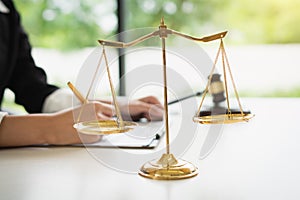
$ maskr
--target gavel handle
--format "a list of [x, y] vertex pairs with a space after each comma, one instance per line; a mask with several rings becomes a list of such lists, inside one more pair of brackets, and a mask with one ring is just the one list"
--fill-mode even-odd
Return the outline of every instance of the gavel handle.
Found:
[[182, 101], [188, 99], [192, 97], [199, 96], [200, 96], [204, 93], [202, 92], [197, 92], [197, 93], [183, 97], [170, 102], [167, 104], [169, 105]]

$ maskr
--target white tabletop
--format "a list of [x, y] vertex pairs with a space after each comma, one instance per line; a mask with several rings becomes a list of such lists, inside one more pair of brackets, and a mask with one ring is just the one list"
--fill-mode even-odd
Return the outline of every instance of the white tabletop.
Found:
[[[200, 171], [197, 177], [176, 181], [160, 181], [148, 179], [139, 176], [134, 170], [139, 168], [145, 161], [140, 159], [134, 160], [135, 156], [126, 158], [127, 155], [141, 155], [146, 158], [154, 152], [164, 147], [164, 141], [154, 150], [89, 149], [72, 147], [0, 149], [0, 199], [6, 200], [10, 199], [19, 200], [61, 199], [65, 200], [90, 199], [103, 199], [107, 200], [120, 199], [136, 200], [171, 199], [186, 199], [190, 200], [209, 199], [231, 200], [238, 199], [270, 199], [274, 200], [285, 199], [293, 200], [300, 199], [299, 183], [300, 179], [300, 130], [298, 113], [300, 109], [300, 99], [244, 99], [243, 103], [256, 115], [250, 122], [226, 125], [222, 126], [221, 136], [212, 152], [205, 158], [199, 157], [204, 142], [211, 127], [207, 125], [197, 125], [196, 136], [185, 153], [181, 157], [196, 165]], [[192, 125], [185, 128], [187, 135], [195, 127]], [[124, 159], [120, 151], [127, 153]], [[115, 160], [122, 160], [124, 167], [120, 163]]]

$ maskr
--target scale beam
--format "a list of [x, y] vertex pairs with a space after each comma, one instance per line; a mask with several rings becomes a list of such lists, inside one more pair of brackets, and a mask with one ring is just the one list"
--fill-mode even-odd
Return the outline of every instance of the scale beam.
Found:
[[187, 39], [193, 40], [196, 41], [205, 42], [209, 42], [215, 40], [220, 39], [225, 37], [227, 33], [227, 31], [222, 32], [208, 36], [207, 36], [200, 38], [195, 37], [185, 34], [172, 30], [171, 29], [172, 33], [170, 34], [172, 34], [183, 37]]
[[191, 40], [201, 42], [208, 42], [224, 38], [226, 36], [227, 32], [228, 31], [225, 31], [215, 34], [203, 37], [200, 38], [181, 33], [177, 31], [170, 29], [167, 28], [162, 21], [162, 23], [159, 27], [159, 30], [153, 32], [141, 37], [137, 39], [127, 43], [123, 42], [114, 41], [102, 40], [98, 40], [98, 41], [101, 45], [110, 47], [119, 48], [125, 48], [129, 47], [134, 46], [153, 37], [158, 36], [161, 38], [165, 38], [169, 35], [175, 35]]

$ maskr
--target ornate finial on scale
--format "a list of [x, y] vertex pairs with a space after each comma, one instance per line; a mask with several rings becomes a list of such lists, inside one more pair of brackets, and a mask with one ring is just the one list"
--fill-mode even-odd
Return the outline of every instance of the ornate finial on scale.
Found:
[[160, 22], [159, 28], [167, 28], [167, 24], [166, 26], [163, 15]]
[[163, 46], [165, 46], [164, 42], [165, 43], [164, 39], [167, 38], [168, 34], [172, 34], [171, 33], [167, 28], [167, 26], [164, 22], [164, 17], [162, 17], [161, 20], [159, 27], [159, 33], [158, 33], [160, 38], [164, 41], [162, 41], [163, 45], [162, 43], [163, 51], [165, 47]]
[[160, 23], [161, 26], [164, 25], [164, 17], [162, 16]]

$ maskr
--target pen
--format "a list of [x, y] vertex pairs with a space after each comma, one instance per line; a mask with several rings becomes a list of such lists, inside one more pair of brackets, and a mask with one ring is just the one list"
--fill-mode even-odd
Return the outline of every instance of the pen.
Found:
[[192, 97], [199, 96], [200, 96], [204, 93], [202, 92], [197, 92], [197, 93], [183, 97], [175, 100], [168, 103], [168, 105], [172, 105], [173, 104], [187, 99]]
[[67, 84], [72, 91], [82, 104], [87, 103], [88, 103], [88, 99], [87, 101], [81, 94], [70, 81], [67, 83]]

